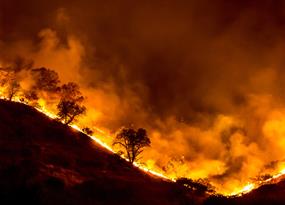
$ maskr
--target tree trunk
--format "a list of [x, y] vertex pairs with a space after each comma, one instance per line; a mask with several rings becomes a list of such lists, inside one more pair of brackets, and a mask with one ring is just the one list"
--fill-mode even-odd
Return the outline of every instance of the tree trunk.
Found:
[[64, 124], [68, 125], [74, 120], [75, 116], [71, 116], [70, 119]]
[[8, 99], [10, 100], [8, 101], [12, 101], [13, 95], [11, 93]]

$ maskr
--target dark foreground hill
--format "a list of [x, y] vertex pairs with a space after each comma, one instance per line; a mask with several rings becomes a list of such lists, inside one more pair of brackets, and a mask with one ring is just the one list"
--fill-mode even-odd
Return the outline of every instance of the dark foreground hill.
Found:
[[277, 184], [263, 186], [241, 197], [228, 198], [220, 196], [211, 196], [207, 198], [205, 195], [192, 192], [188, 189], [175, 183], [163, 180], [147, 174], [139, 170], [117, 156], [96, 145], [89, 137], [58, 122], [50, 119], [43, 114], [28, 106], [22, 104], [0, 100], [0, 205], [12, 204], [75, 205], [113, 205], [117, 204], [130, 205], [174, 205], [205, 204], [209, 205], [222, 204], [285, 204], [285, 182], [281, 181]]
[[45, 115], [28, 106], [22, 104], [0, 100], [0, 204], [55, 204], [65, 205], [82, 204], [86, 205], [91, 204], [135, 204], [133, 205], [148, 204], [161, 205], [195, 204], [200, 203], [204, 196], [196, 196], [184, 188], [174, 183], [150, 176], [134, 167], [114, 154], [110, 153], [97, 145], [87, 136], [45, 116]]

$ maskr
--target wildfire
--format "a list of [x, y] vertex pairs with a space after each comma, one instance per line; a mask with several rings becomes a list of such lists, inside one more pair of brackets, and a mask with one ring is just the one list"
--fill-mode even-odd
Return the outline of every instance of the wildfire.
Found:
[[[138, 168], [145, 172], [149, 173], [155, 176], [165, 179], [174, 181], [174, 179], [171, 179], [166, 176], [163, 174], [159, 172], [152, 170], [145, 166], [142, 166], [141, 164], [134, 162], [134, 164], [133, 165]], [[103, 147], [109, 151], [113, 153], [116, 153], [110, 146], [99, 139], [95, 136], [89, 135], [87, 134], [88, 136], [98, 144]], [[76, 130], [80, 132], [82, 132], [82, 129], [76, 125], [74, 124], [69, 126]], [[103, 136], [108, 137], [108, 134], [104, 132], [104, 131], [99, 128], [96, 128], [96, 130], [100, 132]], [[128, 161], [128, 159], [121, 156], [123, 158], [127, 161]]]
[[243, 186], [242, 190], [239, 191], [242, 193], [248, 193], [249, 192], [255, 188], [255, 185], [252, 183], [247, 184], [244, 188]]
[[241, 188], [242, 189], [237, 189], [236, 191], [226, 194], [223, 195], [230, 196], [240, 196], [244, 194], [248, 193], [254, 189], [257, 188], [255, 184], [253, 183], [248, 183], [248, 184]]
[[[240, 196], [244, 194], [248, 193], [257, 188], [263, 184], [268, 183], [272, 183], [274, 179], [275, 179], [279, 178], [285, 174], [285, 168], [282, 168], [280, 172], [274, 175], [270, 178], [263, 181], [252, 182], [248, 182], [246, 185], [233, 191], [229, 193], [225, 192], [221, 193], [225, 196]], [[147, 166], [146, 165], [135, 162], [133, 165], [143, 171], [157, 177], [167, 180], [175, 182], [175, 178], [168, 176], [161, 172], [154, 170]], [[113, 153], [116, 153], [111, 146], [101, 140], [95, 135], [88, 135], [90, 138], [102, 147], [109, 151]], [[40, 107], [42, 108], [35, 108], [39, 111], [43, 113], [49, 117], [53, 119], [55, 119], [57, 116], [53, 113], [49, 111], [44, 107]], [[103, 137], [107, 138], [110, 137], [107, 133], [102, 130], [102, 129], [95, 127], [94, 129]], [[69, 126], [80, 132], [82, 132], [82, 130], [78, 125], [74, 124], [73, 124]], [[122, 156], [121, 157], [127, 161], [129, 160]], [[17, 102], [21, 102], [18, 99]]]
[[[151, 174], [152, 175], [165, 179], [173, 181], [176, 181], [173, 179], [171, 179], [159, 172], [152, 170], [147, 167], [135, 162], [133, 165], [143, 171]], [[36, 110], [44, 114], [50, 118], [52, 119], [56, 119], [57, 117], [58, 116], [54, 113], [48, 110], [44, 105], [45, 104], [43, 99], [40, 99], [39, 101], [40, 107], [34, 107]], [[84, 133], [85, 134], [102, 147], [113, 153], [116, 153], [108, 144], [99, 139], [95, 136]], [[101, 129], [96, 127], [95, 127], [94, 129], [98, 132], [104, 137], [111, 137], [106, 133]], [[82, 130], [79, 126], [75, 124], [71, 124], [70, 127], [80, 132], [82, 132]], [[28, 105], [28, 103], [24, 103], [26, 102], [20, 100], [20, 98], [15, 97], [13, 101], [20, 103], [22, 103]], [[127, 162], [128, 160], [122, 156], [120, 157], [124, 158]], [[0, 97], [3, 99], [5, 99], [5, 97]]]
[[[21, 19], [21, 12], [7, 18], [7, 28], [13, 28], [13, 36], [9, 30], [2, 32], [10, 38], [0, 40], [1, 53], [0, 62], [0, 99], [8, 99], [31, 106], [52, 119], [60, 118], [64, 124], [68, 124], [68, 118], [72, 118], [71, 123], [78, 119], [78, 123], [68, 125], [74, 129], [87, 135], [99, 146], [127, 160], [112, 143], [115, 137], [113, 131], [123, 125], [134, 124], [146, 129], [152, 145], [142, 153], [143, 160], [132, 164], [147, 173], [165, 180], [175, 181], [181, 178], [207, 182], [214, 187], [216, 192], [226, 196], [237, 196], [245, 194], [267, 183], [276, 183], [285, 177], [285, 103], [283, 71], [283, 40], [280, 35], [283, 31], [279, 25], [284, 16], [280, 15], [265, 22], [259, 21], [268, 5], [251, 5], [247, 10], [243, 4], [234, 7], [226, 5], [208, 6], [205, 11], [215, 15], [208, 20], [200, 14], [201, 6], [192, 5], [191, 11], [186, 12], [177, 5], [170, 16], [165, 12], [168, 8], [159, 8], [157, 13], [147, 6], [138, 6], [140, 15], [135, 14], [130, 22], [123, 15], [105, 15], [103, 11], [98, 13], [111, 22], [121, 16], [125, 26], [126, 36], [137, 36], [137, 38], [121, 39], [121, 30], [112, 24], [108, 25], [107, 33], [99, 31], [101, 27], [93, 26], [94, 20], [101, 25], [99, 16], [86, 15], [76, 18], [80, 13], [76, 6], [63, 5], [64, 11], [55, 4], [48, 9], [52, 11], [47, 16], [44, 9], [40, 20], [33, 21], [34, 15], [27, 16], [34, 24], [24, 31], [17, 19]], [[75, 101], [81, 114], [74, 118], [69, 116], [60, 116], [60, 107], [66, 107], [66, 100]], [[148, 35], [148, 21], [152, 16], [143, 19], [143, 14], [154, 14], [159, 21], [153, 21], [154, 35]], [[71, 99], [66, 99], [66, 92], [69, 84], [78, 84], [78, 92], [70, 93]], [[246, 10], [241, 19], [239, 12], [227, 12], [232, 8]], [[223, 21], [224, 17], [230, 14], [234, 26]], [[251, 25], [257, 24], [261, 29], [257, 37]], [[118, 9], [118, 13], [124, 12], [124, 7], [111, 4], [112, 8]], [[189, 24], [189, 20], [198, 18], [207, 23], [202, 26], [195, 20]], [[268, 11], [274, 17], [275, 6]], [[110, 37], [112, 41], [110, 45], [104, 45]], [[211, 31], [219, 31], [216, 35], [211, 35]], [[88, 5], [92, 11], [97, 7]], [[185, 37], [186, 41], [182, 41], [179, 37]], [[86, 107], [86, 117], [80, 117], [85, 112]], [[274, 31], [268, 34], [268, 28]], [[224, 74], [216, 76], [214, 72]], [[14, 6], [7, 6], [8, 10]]]
[[[267, 179], [262, 181], [250, 182], [248, 182], [245, 186], [238, 188], [231, 192], [222, 192], [221, 194], [225, 196], [231, 197], [232, 196], [240, 196], [244, 194], [248, 193], [255, 189], [264, 184], [270, 183], [274, 183], [275, 180], [285, 175], [285, 168], [282, 168], [278, 173]], [[99, 138], [110, 138], [111, 136], [103, 130], [99, 128], [95, 127], [92, 128], [96, 131], [96, 135], [86, 135], [88, 136], [96, 143], [110, 152], [115, 154], [116, 152], [111, 146], [104, 142]], [[163, 173], [162, 171], [154, 170], [155, 168], [151, 166], [151, 168], [144, 164], [139, 163], [135, 162], [133, 165], [143, 171], [147, 173], [165, 180], [167, 180], [175, 182], [177, 180], [172, 176], [167, 176], [169, 175]], [[44, 114], [50, 118], [52, 119], [56, 119], [57, 115], [53, 112], [46, 108], [44, 99], [40, 99], [39, 102], [39, 107], [34, 107], [36, 110]], [[20, 97], [15, 97], [12, 101], [24, 104], [28, 105], [30, 104], [26, 102], [21, 100]], [[75, 124], [71, 124], [70, 127], [80, 132], [82, 132], [82, 130], [79, 126]], [[129, 160], [123, 156], [119, 156], [121, 157], [127, 161]], [[3, 99], [7, 99], [2, 95], [0, 98]]]

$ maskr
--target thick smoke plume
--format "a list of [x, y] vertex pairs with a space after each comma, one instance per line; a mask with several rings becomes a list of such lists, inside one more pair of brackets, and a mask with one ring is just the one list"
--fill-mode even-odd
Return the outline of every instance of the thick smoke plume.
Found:
[[[285, 6], [283, 1], [256, 0], [250, 1], [228, 1], [224, 0], [212, 1], [162, 1], [158, 2], [110, 1], [70, 1], [0, 0], [0, 67], [15, 66], [22, 59], [30, 67], [47, 67], [57, 71], [63, 83], [73, 81], [79, 84], [86, 98], [87, 115], [81, 119], [79, 123], [98, 127], [111, 134], [124, 125], [132, 125], [146, 128], [150, 134], [152, 145], [144, 154], [143, 162], [155, 169], [160, 169], [170, 176], [175, 177], [208, 178], [221, 192], [233, 192], [245, 185], [258, 175], [275, 173], [282, 169], [285, 157], [284, 52], [284, 41]], [[23, 74], [21, 81], [22, 86], [29, 88], [31, 82], [29, 76]], [[104, 141], [111, 142], [111, 137], [106, 137]]]

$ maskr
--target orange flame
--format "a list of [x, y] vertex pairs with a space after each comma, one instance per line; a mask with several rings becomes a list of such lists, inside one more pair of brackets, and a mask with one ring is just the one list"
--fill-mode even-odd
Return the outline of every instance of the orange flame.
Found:
[[[268, 183], [274, 183], [274, 179], [275, 180], [285, 175], [285, 168], [281, 167], [278, 172], [268, 179], [267, 179], [263, 181], [247, 182], [247, 184], [241, 187], [237, 186], [230, 192], [225, 191], [221, 191], [220, 195], [221, 194], [225, 196], [240, 196], [249, 192], [257, 188], [263, 184]], [[165, 173], [161, 170], [159, 170], [150, 163], [151, 164], [142, 164], [135, 162], [133, 165], [143, 171], [153, 176], [158, 177], [164, 180], [167, 180], [175, 182], [176, 180], [175, 176], [171, 174], [169, 175]], [[110, 138], [111, 136], [103, 130], [97, 127], [93, 127], [94, 131], [95, 129], [97, 133], [96, 135], [88, 135], [93, 141], [110, 152], [112, 153], [116, 153], [116, 151], [107, 143], [100, 139], [105, 138]], [[39, 107], [34, 107], [36, 110], [46, 115], [47, 116], [52, 119], [56, 119], [57, 115], [53, 112], [46, 108], [46, 104], [44, 99], [39, 99]], [[21, 100], [19, 96], [15, 96], [14, 100], [12, 101], [24, 104], [29, 105], [29, 103]], [[79, 126], [75, 124], [71, 124], [70, 127], [80, 132], [82, 132], [82, 130]], [[7, 99], [1, 95], [0, 96], [1, 99]], [[123, 157], [125, 156], [120, 156], [127, 161], [129, 160]], [[0, 94], [2, 93], [0, 89]]]

